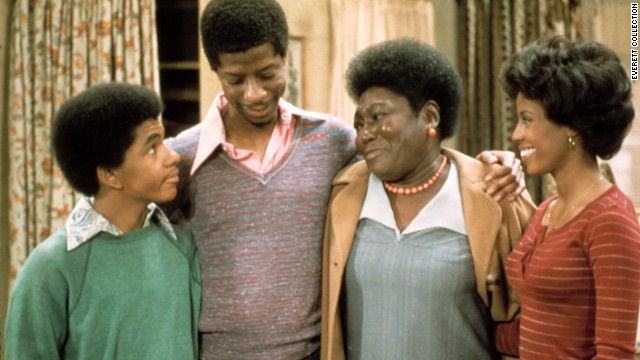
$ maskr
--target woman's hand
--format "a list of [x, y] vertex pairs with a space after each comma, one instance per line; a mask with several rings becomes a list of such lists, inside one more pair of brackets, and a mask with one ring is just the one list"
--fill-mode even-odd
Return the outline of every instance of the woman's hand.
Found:
[[525, 190], [525, 179], [520, 160], [516, 156], [512, 151], [487, 150], [489, 151], [483, 151], [475, 158], [487, 164], [500, 164], [501, 167], [491, 172], [485, 179], [487, 186], [486, 191], [494, 200], [499, 201], [508, 196], [508, 200], [512, 201]]

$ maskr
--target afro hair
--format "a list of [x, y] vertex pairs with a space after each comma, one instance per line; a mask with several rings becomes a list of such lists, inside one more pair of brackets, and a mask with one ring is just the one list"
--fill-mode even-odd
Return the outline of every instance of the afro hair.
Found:
[[146, 120], [158, 118], [162, 110], [162, 104], [155, 92], [140, 85], [113, 82], [94, 86], [73, 96], [63, 103], [54, 116], [52, 132], [54, 155], [65, 177], [74, 189], [88, 196], [94, 196], [99, 190], [97, 175], [97, 167], [115, 168], [123, 163], [126, 150], [132, 145], [136, 128]]
[[274, 0], [212, 0], [206, 6], [201, 16], [200, 26], [203, 49], [211, 67], [215, 71], [220, 65], [219, 54], [224, 53], [232, 53], [243, 52], [251, 48], [267, 43], [272, 44], [277, 54], [284, 57], [287, 51], [289, 34], [286, 16], [280, 5]]
[[432, 100], [436, 102], [440, 109], [440, 122], [438, 128], [440, 134], [443, 139], [453, 135], [456, 127], [460, 104], [462, 97], [462, 86], [460, 76], [449, 61], [433, 47], [416, 39], [406, 38], [385, 41], [367, 48], [356, 55], [351, 61], [346, 72], [347, 86], [347, 92], [352, 99], [357, 101], [364, 92], [371, 87], [377, 86], [386, 88], [406, 98], [409, 102], [413, 110], [417, 112], [427, 101]]

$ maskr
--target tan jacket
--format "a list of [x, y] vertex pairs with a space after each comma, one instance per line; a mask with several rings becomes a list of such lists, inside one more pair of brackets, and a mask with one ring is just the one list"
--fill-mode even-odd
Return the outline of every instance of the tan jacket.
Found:
[[[484, 192], [485, 185], [484, 178], [494, 167], [482, 163], [459, 152], [448, 149], [443, 149], [444, 154], [455, 162], [458, 169], [462, 204], [476, 276], [477, 290], [485, 304], [490, 308], [492, 317], [496, 321], [510, 321], [519, 310], [519, 300], [510, 286], [505, 286], [506, 280], [503, 266], [510, 252], [521, 237], [535, 208], [527, 192], [511, 203], [506, 200], [497, 203]], [[343, 169], [334, 179], [323, 244], [322, 325], [321, 359], [330, 360], [340, 360], [345, 358], [339, 301], [344, 272], [367, 189], [370, 173], [364, 160]]]

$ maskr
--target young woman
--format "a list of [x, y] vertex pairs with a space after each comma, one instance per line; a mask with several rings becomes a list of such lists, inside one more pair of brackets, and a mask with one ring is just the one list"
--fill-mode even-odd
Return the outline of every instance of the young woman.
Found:
[[574, 43], [557, 36], [547, 42], [540, 41], [526, 47], [505, 64], [501, 75], [505, 89], [516, 101], [519, 121], [511, 137], [519, 146], [522, 161], [531, 175], [551, 174], [557, 185], [558, 194], [543, 202], [532, 219], [525, 235], [508, 259], [507, 268], [508, 277], [520, 296], [522, 306], [519, 326], [499, 327], [497, 333], [498, 346], [503, 352], [518, 353], [521, 359], [605, 359], [634, 359], [640, 295], [640, 229], [631, 200], [601, 174], [596, 157], [609, 159], [618, 151], [631, 125], [634, 114], [631, 98], [631, 84], [619, 59], [611, 50], [600, 44], [592, 42]]

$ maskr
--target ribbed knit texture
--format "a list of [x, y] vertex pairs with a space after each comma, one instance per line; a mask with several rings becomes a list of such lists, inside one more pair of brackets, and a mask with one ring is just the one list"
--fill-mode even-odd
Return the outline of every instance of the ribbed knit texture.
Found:
[[[544, 237], [546, 227], [541, 225], [542, 216], [552, 199], [543, 203], [535, 215], [523, 239], [508, 258], [507, 269], [509, 279], [519, 293], [522, 306], [519, 333], [519, 351], [521, 359], [634, 359], [640, 289], [640, 228], [631, 202], [615, 185], [564, 226], [552, 230]], [[498, 339], [507, 347], [514, 339], [503, 338], [504, 333], [499, 333]]]
[[182, 155], [181, 170], [181, 194], [187, 194], [187, 198], [181, 197], [176, 201], [187, 200], [191, 203], [190, 227], [194, 234], [201, 258], [203, 279], [203, 303], [200, 327], [202, 334], [201, 359], [300, 359], [319, 348], [320, 332], [321, 247], [324, 223], [332, 178], [355, 154], [353, 131], [339, 120], [298, 118], [293, 143], [283, 161], [263, 176], [250, 170], [227, 157], [224, 151], [217, 149], [190, 179], [188, 173], [192, 164], [200, 134], [199, 125], [167, 143]]
[[40, 245], [29, 257], [19, 274], [10, 303], [5, 330], [5, 358], [9, 360], [34, 359], [175, 359], [195, 359], [197, 352], [197, 325], [200, 303], [199, 263], [191, 235], [176, 228], [177, 242], [156, 224], [117, 237], [103, 232], [71, 252], [66, 251], [66, 231], [61, 229]]

